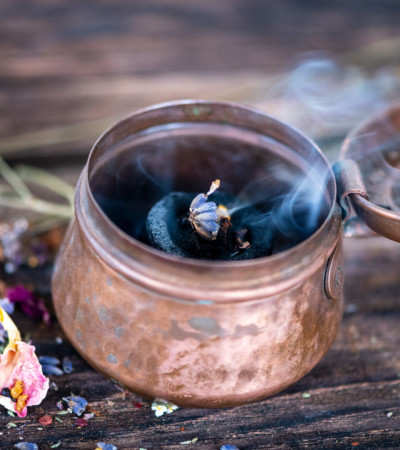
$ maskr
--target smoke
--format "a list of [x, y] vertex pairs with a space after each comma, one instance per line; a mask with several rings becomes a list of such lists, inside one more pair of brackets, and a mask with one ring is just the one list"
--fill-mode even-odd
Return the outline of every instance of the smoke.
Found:
[[314, 138], [319, 138], [331, 135], [344, 135], [368, 114], [381, 110], [392, 100], [400, 95], [400, 81], [392, 69], [381, 68], [373, 73], [368, 73], [353, 65], [344, 65], [332, 59], [317, 54], [309, 56], [296, 67], [273, 88], [270, 94], [274, 101], [273, 106], [275, 115], [281, 119], [297, 127]]
[[[190, 136], [188, 129], [180, 135], [179, 126], [171, 135], [166, 128], [155, 143], [154, 135], [146, 135], [141, 142], [127, 143], [127, 147], [110, 167], [107, 177], [100, 177], [97, 183], [97, 198], [112, 219], [123, 229], [136, 238], [146, 240], [143, 232], [148, 212], [161, 197], [174, 190], [203, 192], [214, 178], [221, 178], [221, 190], [238, 197], [228, 206], [231, 216], [245, 208], [255, 208], [259, 212], [251, 218], [257, 226], [272, 226], [283, 243], [277, 247], [279, 251], [294, 245], [314, 233], [326, 218], [332, 203], [328, 189], [331, 182], [331, 173], [323, 160], [297, 162], [301, 157], [296, 149], [282, 151], [282, 159], [262, 156], [266, 150], [273, 154], [275, 150], [261, 147], [269, 144], [248, 140], [246, 150], [240, 147], [240, 142], [230, 141], [222, 133], [216, 137], [205, 127], [202, 131], [197, 123], [196, 135]], [[351, 65], [343, 65], [322, 55], [310, 55], [268, 92], [268, 103], [265, 95], [259, 102], [264, 110], [301, 130], [307, 135], [317, 139], [336, 135], [342, 140], [349, 130], [370, 114], [386, 107], [392, 99], [400, 94], [400, 82], [392, 71], [383, 69], [370, 73]], [[399, 169], [390, 154], [400, 150], [400, 134], [397, 130], [378, 140], [375, 129], [368, 129], [352, 141], [353, 157], [362, 165], [368, 190], [376, 203], [391, 209], [398, 209], [400, 194]], [[251, 162], [252, 151], [258, 156], [260, 163]], [[328, 159], [338, 159], [338, 147], [332, 155]]]
[[[361, 68], [353, 65], [346, 65], [320, 54], [310, 54], [277, 85], [272, 90], [271, 95], [274, 99], [274, 114], [281, 119], [295, 126], [316, 140], [337, 137], [331, 144], [322, 148], [329, 160], [334, 161], [339, 157], [339, 150], [344, 136], [368, 117], [381, 112], [388, 108], [392, 102], [400, 98], [400, 79], [393, 69], [381, 68], [367, 72]], [[351, 151], [347, 156], [359, 163], [370, 199], [374, 203], [391, 210], [400, 211], [400, 111], [396, 119], [387, 117], [380, 120], [373, 126], [366, 127], [356, 136], [344, 142]], [[300, 187], [299, 192], [293, 192], [293, 198], [285, 200], [282, 205], [290, 209], [290, 204], [309, 200]], [[285, 219], [282, 223], [283, 229], [290, 221], [290, 216], [282, 214]], [[310, 190], [307, 195], [315, 195]], [[309, 198], [313, 204], [315, 199]]]
[[246, 186], [238, 195], [234, 203], [227, 206], [233, 221], [237, 212], [246, 208], [254, 208], [258, 211], [257, 215], [252, 212], [251, 219], [252, 225], [257, 229], [264, 226], [272, 228], [275, 242], [273, 248], [274, 253], [290, 248], [313, 234], [323, 222], [329, 212], [331, 201], [328, 192], [328, 186], [331, 175], [328, 167], [320, 163], [311, 165], [304, 171], [294, 173], [289, 166], [283, 163], [278, 163], [265, 167], [265, 176], [251, 181]]

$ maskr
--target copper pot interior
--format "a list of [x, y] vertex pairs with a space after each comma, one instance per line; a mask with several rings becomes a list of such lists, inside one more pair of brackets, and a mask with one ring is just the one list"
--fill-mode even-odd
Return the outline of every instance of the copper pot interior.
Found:
[[220, 123], [182, 122], [155, 126], [138, 133], [133, 133], [106, 149], [101, 149], [101, 155], [89, 169], [89, 185], [96, 200], [108, 217], [127, 234], [147, 244], [145, 225], [147, 215], [152, 206], [170, 191], [181, 191], [197, 193], [207, 191], [211, 181], [217, 178], [221, 179], [221, 189], [238, 197], [243, 205], [256, 204], [261, 214], [272, 214], [275, 229], [273, 254], [295, 245], [310, 236], [325, 220], [333, 204], [335, 192], [334, 182], [326, 162], [313, 146], [300, 146], [289, 133], [272, 138], [255, 131]]

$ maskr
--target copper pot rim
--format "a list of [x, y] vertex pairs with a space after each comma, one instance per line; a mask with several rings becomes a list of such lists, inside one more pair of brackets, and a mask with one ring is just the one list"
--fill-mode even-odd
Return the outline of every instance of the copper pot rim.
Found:
[[161, 258], [172, 263], [179, 263], [183, 261], [188, 264], [198, 268], [211, 266], [231, 268], [252, 265], [264, 264], [267, 260], [273, 262], [279, 259], [285, 258], [289, 255], [296, 253], [308, 245], [308, 243], [321, 233], [326, 226], [335, 208], [336, 190], [336, 183], [334, 183], [334, 191], [332, 195], [333, 201], [330, 209], [324, 221], [313, 234], [298, 244], [288, 249], [273, 255], [254, 259], [234, 261], [225, 261], [203, 260], [192, 258], [183, 258], [161, 251], [143, 243], [129, 235], [119, 228], [104, 212], [94, 197], [90, 185], [90, 173], [97, 148], [102, 141], [123, 124], [128, 122], [138, 116], [150, 111], [177, 106], [189, 105], [194, 106], [197, 104], [202, 105], [219, 105], [227, 107], [233, 107], [253, 113], [260, 114], [297, 134], [311, 145], [317, 152], [324, 162], [331, 178], [334, 179], [334, 175], [331, 167], [325, 156], [316, 143], [306, 136], [296, 128], [256, 108], [241, 105], [234, 102], [218, 101], [212, 101], [201, 99], [186, 99], [176, 101], [164, 102], [140, 109], [124, 117], [113, 124], [101, 134], [93, 146], [88, 156], [87, 171], [87, 177], [86, 181], [91, 203], [101, 217], [109, 228], [131, 246], [151, 254], [158, 259]]
[[[203, 288], [222, 302], [241, 301], [281, 292], [302, 281], [320, 266], [325, 263], [337, 244], [341, 230], [341, 214], [336, 202], [336, 186], [332, 170], [327, 160], [317, 145], [293, 127], [261, 111], [230, 102], [211, 102], [207, 100], [185, 100], [163, 103], [145, 108], [131, 114], [111, 126], [98, 138], [91, 151], [76, 192], [75, 203], [78, 220], [88, 220], [88, 215], [83, 210], [82, 201], [91, 208], [101, 229], [106, 235], [118, 240], [123, 250], [118, 253], [118, 249], [112, 248], [104, 237], [95, 232], [93, 226], [83, 226], [90, 242], [97, 247], [106, 263], [113, 265], [116, 270], [146, 287], [164, 293], [173, 289], [168, 280], [162, 278], [164, 269], [167, 273], [173, 270], [173, 274], [179, 273], [185, 284], [181, 292], [176, 285], [173, 293], [187, 300], [201, 299], [203, 289], [193, 289], [191, 275], [196, 278], [201, 277], [208, 285]], [[260, 115], [283, 129], [295, 134], [314, 150], [322, 160], [332, 179], [332, 204], [322, 224], [311, 236], [289, 249], [270, 256], [240, 261], [216, 261], [177, 257], [151, 247], [130, 236], [121, 229], [108, 217], [94, 198], [89, 181], [90, 171], [96, 157], [96, 149], [112, 132], [141, 114], [145, 114], [156, 109], [187, 106], [222, 106], [228, 108], [238, 108], [252, 114]], [[237, 274], [245, 272], [253, 279], [234, 289], [230, 283], [223, 284], [225, 278], [232, 280]], [[127, 255], [123, 263], [118, 259]], [[218, 288], [213, 289], [213, 278]], [[146, 267], [138, 267], [145, 261]], [[82, 198], [81, 190], [85, 191]]]

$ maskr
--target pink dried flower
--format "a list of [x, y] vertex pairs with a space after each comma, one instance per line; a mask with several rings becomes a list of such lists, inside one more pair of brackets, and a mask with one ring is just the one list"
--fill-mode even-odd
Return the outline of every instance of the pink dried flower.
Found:
[[41, 366], [35, 353], [35, 347], [26, 343], [22, 342], [19, 331], [7, 313], [0, 306], [0, 322], [8, 334], [8, 344], [0, 356], [0, 391], [5, 388], [9, 389], [14, 401], [6, 396], [0, 395], [0, 404], [12, 411], [17, 413], [21, 417], [25, 417], [27, 413], [27, 407], [31, 405], [39, 405], [46, 395], [49, 387], [49, 380], [43, 375]]
[[25, 314], [32, 318], [43, 319], [47, 326], [51, 326], [50, 315], [42, 299], [37, 297], [28, 289], [21, 285], [18, 285], [12, 288], [8, 288], [6, 291], [6, 296], [10, 301], [12, 303], [18, 303]]

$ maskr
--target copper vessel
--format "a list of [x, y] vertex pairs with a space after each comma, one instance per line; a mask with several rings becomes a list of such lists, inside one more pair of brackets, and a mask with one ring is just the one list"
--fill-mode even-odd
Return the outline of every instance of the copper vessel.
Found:
[[[52, 285], [54, 304], [58, 318], [66, 334], [79, 353], [96, 369], [125, 388], [148, 398], [163, 398], [181, 406], [204, 407], [226, 407], [265, 398], [287, 387], [310, 371], [319, 361], [333, 342], [341, 319], [343, 306], [343, 266], [341, 245], [342, 211], [337, 202], [336, 183], [330, 166], [316, 145], [294, 129], [260, 112], [234, 104], [199, 101], [185, 101], [161, 105], [135, 113], [108, 129], [95, 143], [77, 186], [75, 200], [75, 217], [70, 226], [56, 262]], [[128, 235], [99, 204], [99, 193], [109, 188], [113, 194], [123, 190], [127, 180], [133, 184], [135, 198], [142, 199], [143, 206], [134, 199], [131, 213], [140, 217], [158, 191], [157, 183], [176, 189], [201, 192], [218, 175], [233, 193], [239, 191], [247, 180], [258, 176], [262, 181], [264, 172], [273, 159], [289, 166], [293, 163], [303, 174], [313, 169], [316, 178], [324, 187], [322, 215], [314, 232], [296, 245], [266, 257], [243, 261], [209, 261], [175, 257], [155, 249]], [[150, 193], [148, 187], [150, 180], [155, 191]]]

